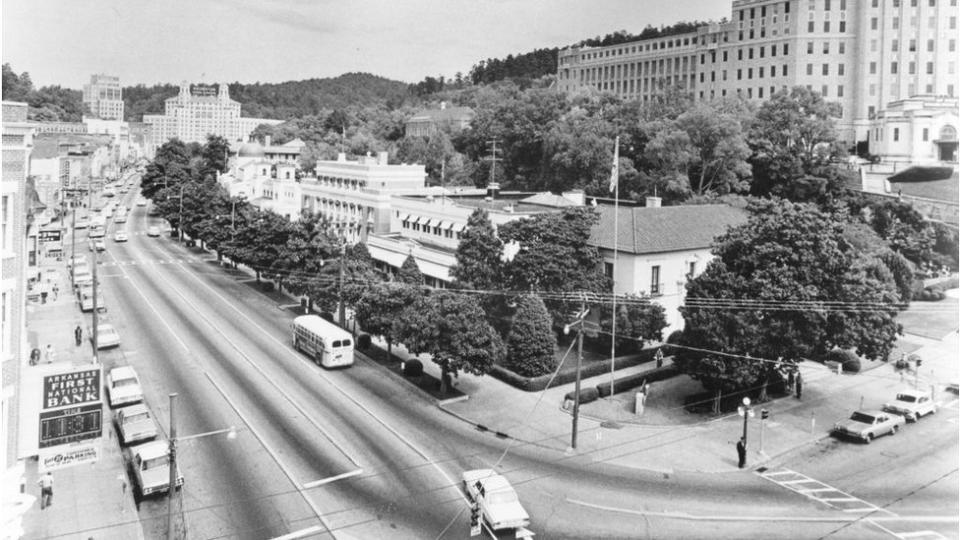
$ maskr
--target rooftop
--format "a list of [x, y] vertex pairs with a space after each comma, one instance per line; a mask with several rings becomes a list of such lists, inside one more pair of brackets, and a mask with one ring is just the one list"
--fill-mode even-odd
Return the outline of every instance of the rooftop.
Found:
[[[619, 219], [617, 225], [617, 249], [622, 252], [636, 254], [669, 252], [708, 248], [713, 244], [715, 237], [725, 232], [728, 228], [744, 224], [748, 216], [746, 211], [723, 205], [689, 205], [683, 206], [619, 208]], [[606, 205], [596, 207], [600, 217], [599, 224], [592, 229], [590, 243], [604, 249], [614, 249], [614, 207]]]

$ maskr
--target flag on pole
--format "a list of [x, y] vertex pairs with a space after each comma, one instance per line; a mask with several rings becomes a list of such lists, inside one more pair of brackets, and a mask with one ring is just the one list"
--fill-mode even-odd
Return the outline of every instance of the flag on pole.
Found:
[[614, 192], [617, 186], [619, 175], [619, 136], [617, 136], [615, 141], [615, 145], [613, 161], [611, 173], [610, 184], [610, 193]]

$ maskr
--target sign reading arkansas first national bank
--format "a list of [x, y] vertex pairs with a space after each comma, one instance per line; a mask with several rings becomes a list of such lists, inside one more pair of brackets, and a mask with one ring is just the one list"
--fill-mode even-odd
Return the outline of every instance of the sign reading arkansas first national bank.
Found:
[[42, 401], [39, 413], [38, 452], [41, 471], [62, 468], [83, 463], [93, 463], [98, 460], [103, 427], [103, 407], [101, 397], [101, 383], [102, 371], [99, 366], [95, 368], [83, 368], [59, 373], [47, 374], [42, 377]]

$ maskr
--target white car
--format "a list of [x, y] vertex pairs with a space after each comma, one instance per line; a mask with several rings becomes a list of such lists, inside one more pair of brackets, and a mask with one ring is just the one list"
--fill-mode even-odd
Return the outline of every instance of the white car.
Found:
[[157, 428], [151, 413], [147, 406], [143, 404], [135, 404], [118, 409], [115, 414], [115, 420], [117, 428], [118, 438], [121, 444], [129, 444], [147, 441], [156, 438], [157, 434]]
[[898, 392], [895, 400], [884, 404], [883, 410], [904, 416], [909, 421], [917, 421], [921, 416], [936, 413], [937, 409], [937, 403], [930, 397], [929, 393], [919, 391], [912, 389], [906, 389]]
[[114, 218], [114, 222], [120, 224], [125, 223], [127, 222], [127, 218], [126, 213], [118, 213]]
[[[92, 287], [92, 283], [90, 287], [85, 287], [85, 292], [80, 292], [80, 308], [82, 312], [92, 312], [94, 308], [93, 304]], [[101, 291], [98, 291], [97, 304], [97, 311], [102, 313], [107, 311]], [[104, 343], [104, 341], [98, 334], [98, 342]], [[102, 333], [102, 325], [100, 325]], [[120, 344], [118, 340], [116, 344]]]
[[[169, 491], [169, 442], [165, 440], [157, 440], [131, 447], [132, 462], [136, 486], [136, 494], [139, 498]], [[182, 486], [184, 479], [179, 470], [177, 471], [176, 488]]]
[[127, 232], [123, 230], [120, 230], [115, 232], [114, 237], [114, 241], [117, 242], [124, 242], [128, 241], [128, 236]]
[[143, 397], [140, 381], [135, 370], [129, 366], [122, 366], [111, 369], [107, 376], [106, 380], [108, 399], [110, 406], [113, 407], [141, 402]]
[[146, 201], [142, 199], [141, 199], [136, 202], [136, 206], [138, 207], [142, 207], [146, 206]]
[[479, 501], [482, 512], [482, 517], [493, 530], [524, 528], [530, 524], [529, 516], [519, 501], [517, 494], [505, 477], [490, 469], [477, 469], [462, 472], [462, 478], [465, 491], [470, 501]]
[[158, 226], [149, 226], [148, 229], [147, 233], [148, 237], [159, 237], [160, 235], [160, 230]]
[[[118, 332], [112, 324], [97, 324], [98, 329], [96, 343], [98, 350], [103, 349], [118, 347], [120, 343], [120, 340]], [[88, 333], [92, 341], [92, 329], [88, 329]]]
[[102, 239], [98, 239], [91, 242], [90, 246], [90, 250], [100, 252], [105, 251], [106, 247], [104, 242]]

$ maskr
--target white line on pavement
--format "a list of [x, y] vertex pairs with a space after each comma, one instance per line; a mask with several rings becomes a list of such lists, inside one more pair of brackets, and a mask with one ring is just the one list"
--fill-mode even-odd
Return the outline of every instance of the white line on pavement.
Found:
[[362, 474], [364, 469], [359, 468], [352, 471], [338, 475], [314, 481], [308, 482], [303, 484], [303, 488], [308, 489], [334, 482], [339, 480]]

